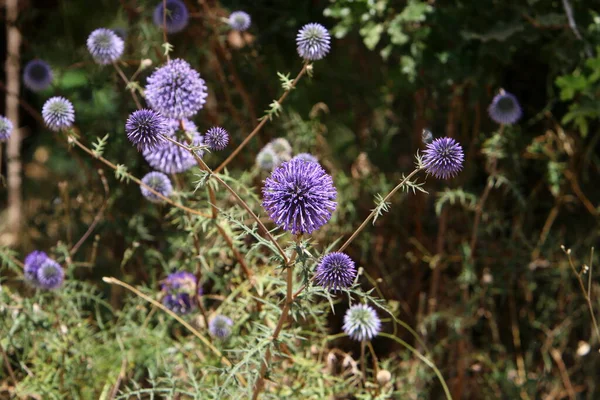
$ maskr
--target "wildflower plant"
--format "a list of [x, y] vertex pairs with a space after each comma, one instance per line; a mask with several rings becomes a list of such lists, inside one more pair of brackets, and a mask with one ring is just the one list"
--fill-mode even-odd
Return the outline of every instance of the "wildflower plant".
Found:
[[39, 59], [35, 59], [26, 64], [23, 71], [23, 82], [26, 87], [34, 92], [38, 92], [47, 89], [51, 84], [53, 80], [53, 73], [51, 67], [46, 61]]
[[161, 28], [165, 27], [167, 33], [176, 33], [182, 31], [188, 25], [189, 19], [189, 12], [184, 2], [180, 0], [166, 0], [166, 13], [165, 10], [165, 5], [162, 0], [156, 5], [153, 15], [153, 21], [155, 25]]

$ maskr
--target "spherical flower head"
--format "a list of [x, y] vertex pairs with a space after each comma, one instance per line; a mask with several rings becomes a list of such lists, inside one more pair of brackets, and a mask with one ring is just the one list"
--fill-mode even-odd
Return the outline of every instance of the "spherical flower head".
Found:
[[191, 311], [196, 306], [195, 296], [196, 292], [200, 296], [202, 293], [201, 287], [197, 283], [197, 279], [193, 274], [183, 271], [170, 274], [162, 283], [161, 288], [164, 294], [162, 302], [168, 309], [178, 314], [185, 314]]
[[370, 306], [363, 304], [356, 304], [348, 309], [344, 317], [343, 331], [353, 339], [359, 341], [370, 340], [376, 336], [381, 330], [381, 322], [375, 310]]
[[273, 169], [281, 164], [281, 161], [271, 146], [268, 144], [257, 154], [256, 161], [257, 166], [261, 169], [267, 171], [272, 171]]
[[221, 127], [212, 127], [205, 133], [204, 141], [210, 149], [217, 151], [222, 150], [226, 148], [229, 142], [229, 135], [227, 131]]
[[100, 28], [93, 31], [89, 36], [87, 40], [87, 47], [95, 62], [102, 65], [110, 64], [119, 59], [123, 53], [124, 49], [124, 43], [123, 39], [110, 29]]
[[168, 118], [179, 119], [190, 117], [196, 114], [202, 108], [206, 101], [207, 93], [207, 87], [204, 80], [200, 76], [187, 62], [181, 59], [175, 59], [170, 61], [165, 65], [155, 70], [151, 76], [147, 78], [147, 84], [145, 89], [146, 99], [151, 108], [159, 112]]
[[229, 318], [225, 316], [221, 315], [216, 315], [209, 323], [209, 331], [212, 336], [217, 338], [223, 340], [229, 337], [231, 333], [231, 328], [233, 325], [233, 321]]
[[508, 93], [501, 89], [499, 93], [494, 97], [488, 109], [488, 112], [492, 120], [499, 124], [511, 125], [517, 122], [522, 117], [522, 110], [516, 97], [512, 94]]
[[3, 116], [0, 116], [0, 142], [7, 141], [10, 137], [14, 128], [13, 124], [12, 123], [9, 119]]
[[250, 27], [251, 23], [251, 18], [249, 14], [243, 11], [236, 11], [231, 13], [229, 17], [228, 22], [231, 28], [238, 31], [245, 31]]
[[64, 272], [61, 266], [55, 261], [49, 258], [47, 258], [40, 266], [37, 272], [37, 276], [38, 286], [43, 289], [50, 290], [56, 289], [60, 287], [64, 280]]
[[24, 261], [24, 275], [25, 281], [35, 287], [39, 286], [38, 276], [37, 275], [38, 271], [42, 265], [49, 257], [45, 252], [41, 251], [34, 251], [27, 255]]
[[275, 152], [279, 159], [283, 161], [289, 161], [292, 156], [292, 148], [288, 140], [284, 138], [276, 138], [269, 143], [271, 147]]
[[[151, 188], [165, 197], [169, 197], [172, 193], [173, 189], [171, 182], [167, 175], [157, 171], [146, 174], [141, 181], [146, 185]], [[150, 201], [156, 203], [160, 203], [164, 201], [163, 199], [152, 192], [147, 188], [143, 186], [140, 186], [140, 189], [143, 196]]]
[[47, 126], [54, 131], [59, 131], [71, 127], [75, 120], [75, 114], [73, 105], [70, 101], [63, 97], [56, 96], [51, 98], [46, 101], [42, 109], [42, 116]]
[[168, 135], [169, 131], [166, 119], [160, 114], [152, 110], [145, 109], [135, 111], [131, 114], [126, 122], [125, 129], [128, 139], [141, 151], [145, 149], [153, 149], [166, 142], [162, 135]]
[[432, 143], [427, 144], [422, 161], [426, 172], [439, 179], [447, 179], [456, 176], [462, 169], [464, 158], [463, 150], [460, 144], [453, 139], [448, 137], [435, 139]]
[[181, 31], [188, 25], [189, 17], [189, 13], [187, 8], [183, 1], [179, 0], [166, 0], [166, 8], [167, 12], [165, 17], [163, 0], [160, 0], [155, 9], [153, 15], [153, 21], [155, 25], [161, 28], [165, 25], [167, 33], [176, 33]]
[[319, 60], [325, 57], [330, 52], [330, 35], [327, 29], [318, 23], [309, 23], [302, 27], [298, 32], [296, 41], [298, 54], [304, 59], [312, 61]]
[[317, 158], [313, 155], [309, 153], [300, 153], [295, 156], [291, 159], [298, 159], [303, 160], [309, 162], [314, 162], [318, 163], [319, 162]]
[[[147, 162], [155, 169], [167, 174], [180, 173], [185, 171], [196, 165], [196, 160], [190, 152], [169, 141], [165, 141], [152, 149], [144, 149], [142, 153]], [[167, 121], [167, 125], [169, 130], [167, 136], [183, 144], [188, 145], [187, 141], [183, 138], [179, 120], [172, 119]], [[203, 139], [197, 131], [196, 124], [184, 118], [185, 135], [191, 136], [192, 142], [192, 146], [201, 146], [203, 143]], [[196, 150], [195, 152], [199, 157], [203, 156], [203, 150]]]
[[271, 218], [278, 226], [295, 234], [311, 233], [328, 222], [337, 205], [335, 201], [337, 193], [333, 184], [333, 180], [319, 164], [306, 162], [302, 160], [293, 160], [284, 163], [270, 174], [266, 180], [263, 190], [263, 206]]
[[49, 64], [42, 60], [36, 59], [28, 62], [24, 68], [23, 77], [24, 85], [29, 89], [35, 92], [41, 91], [49, 87], [53, 79], [53, 73]]
[[332, 252], [323, 257], [316, 268], [315, 275], [315, 282], [319, 285], [334, 291], [342, 288], [346, 288], [351, 286], [356, 276], [357, 271], [354, 262], [349, 256], [344, 253], [338, 252]]

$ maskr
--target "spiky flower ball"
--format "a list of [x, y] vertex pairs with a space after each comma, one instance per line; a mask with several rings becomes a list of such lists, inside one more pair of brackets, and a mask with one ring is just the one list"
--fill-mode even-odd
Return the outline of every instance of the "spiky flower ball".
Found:
[[266, 171], [272, 171], [276, 167], [281, 164], [281, 161], [273, 149], [270, 145], [266, 145], [266, 146], [262, 148], [257, 155], [256, 159], [256, 163], [259, 168]]
[[281, 164], [266, 180], [263, 189], [263, 206], [271, 218], [278, 226], [295, 234], [311, 233], [328, 222], [337, 205], [335, 201], [337, 193], [331, 176], [317, 163], [310, 163], [300, 160], [293, 160]]
[[74, 108], [71, 102], [63, 97], [57, 96], [51, 98], [46, 101], [42, 109], [42, 116], [47, 126], [54, 131], [59, 131], [71, 127], [75, 120], [75, 115]]
[[272, 140], [269, 144], [275, 152], [279, 159], [283, 161], [289, 161], [292, 157], [292, 148], [288, 140], [284, 138], [277, 138]]
[[243, 11], [236, 11], [231, 13], [229, 17], [228, 22], [231, 28], [238, 31], [245, 31], [250, 27], [251, 23], [251, 18], [249, 14]]
[[25, 281], [35, 287], [39, 286], [38, 276], [37, 275], [38, 271], [42, 265], [49, 257], [45, 252], [41, 251], [34, 251], [27, 255], [24, 261], [24, 277]]
[[124, 43], [123, 39], [110, 29], [100, 28], [93, 31], [89, 36], [87, 40], [87, 47], [95, 62], [102, 65], [110, 64], [119, 59], [123, 53], [124, 49]]
[[180, 0], [166, 0], [166, 8], [167, 12], [165, 17], [163, 0], [161, 0], [154, 10], [153, 21], [155, 25], [161, 28], [165, 25], [167, 33], [176, 33], [181, 31], [188, 25], [189, 17], [189, 12], [184, 2]]
[[57, 262], [50, 258], [47, 258], [40, 266], [37, 272], [37, 283], [38, 287], [42, 289], [51, 290], [59, 288], [62, 284], [64, 280], [64, 272], [61, 266]]
[[488, 112], [492, 120], [499, 124], [510, 125], [515, 123], [522, 117], [522, 110], [516, 97], [512, 94], [508, 93], [501, 89], [499, 93], [494, 97], [488, 109]]
[[150, 107], [169, 118], [180, 119], [192, 116], [202, 109], [208, 95], [205, 81], [201, 79], [200, 74], [196, 71], [185, 61], [181, 59], [175, 59], [170, 61], [165, 65], [155, 70], [151, 76], [147, 78], [147, 84], [145, 89], [146, 99]]
[[334, 291], [351, 286], [356, 276], [357, 271], [354, 262], [347, 254], [339, 252], [332, 252], [323, 257], [316, 268], [315, 275], [315, 282], [319, 285]]
[[169, 134], [167, 121], [161, 114], [149, 109], [136, 110], [131, 114], [126, 122], [125, 129], [127, 136], [131, 143], [135, 145], [140, 151], [147, 149], [153, 149], [167, 141], [162, 137]]
[[229, 337], [231, 333], [231, 328], [233, 325], [233, 321], [229, 318], [225, 316], [221, 315], [216, 315], [209, 323], [209, 331], [212, 336], [217, 338], [223, 340]]
[[359, 341], [370, 340], [376, 336], [381, 330], [381, 322], [375, 310], [370, 306], [363, 304], [356, 304], [348, 309], [344, 317], [343, 331], [353, 339]]
[[453, 139], [448, 137], [434, 139], [431, 143], [427, 144], [422, 161], [426, 172], [439, 179], [446, 179], [454, 177], [462, 170], [464, 159], [463, 149], [460, 144]]
[[206, 133], [204, 137], [204, 141], [209, 148], [216, 151], [222, 150], [226, 148], [229, 142], [229, 134], [224, 128], [220, 127], [211, 127]]
[[184, 271], [179, 272], [171, 273], [163, 282], [161, 286], [164, 296], [162, 301], [163, 305], [172, 311], [178, 314], [186, 314], [195, 308], [196, 304], [195, 294], [201, 295], [202, 293], [201, 287], [197, 283], [196, 277], [191, 273]]
[[23, 81], [25, 86], [29, 89], [35, 92], [41, 91], [49, 87], [53, 79], [53, 73], [49, 64], [43, 60], [37, 59], [28, 62], [24, 68], [23, 75]]
[[330, 35], [327, 29], [318, 23], [309, 23], [302, 27], [298, 32], [296, 41], [298, 54], [304, 59], [312, 61], [319, 60], [325, 57], [330, 52]]
[[[169, 197], [171, 195], [173, 188], [170, 180], [167, 175], [163, 174], [164, 173], [154, 171], [147, 174], [143, 177], [141, 181], [146, 185], [151, 188], [165, 197]], [[163, 199], [151, 191], [146, 187], [140, 185], [140, 189], [143, 196], [150, 201], [155, 203], [159, 203], [164, 201]]]
[[[167, 174], [180, 173], [192, 168], [196, 164], [196, 160], [190, 152], [169, 141], [165, 141], [152, 149], [144, 149], [142, 153], [147, 162], [155, 169]], [[180, 120], [171, 119], [166, 122], [169, 129], [167, 136], [183, 144], [187, 145], [187, 141], [183, 139], [183, 135], [191, 136], [192, 146], [201, 146], [203, 143], [203, 139], [197, 131], [196, 125], [192, 122], [186, 119], [183, 120], [186, 133], [183, 133], [180, 129]], [[196, 154], [200, 157], [204, 156], [202, 150], [196, 150]]]
[[295, 156], [291, 159], [298, 159], [303, 160], [309, 162], [319, 162], [317, 158], [313, 155], [309, 153], [300, 153]]
[[0, 142], [7, 141], [10, 137], [14, 128], [13, 124], [12, 123], [9, 119], [3, 116], [0, 116]]

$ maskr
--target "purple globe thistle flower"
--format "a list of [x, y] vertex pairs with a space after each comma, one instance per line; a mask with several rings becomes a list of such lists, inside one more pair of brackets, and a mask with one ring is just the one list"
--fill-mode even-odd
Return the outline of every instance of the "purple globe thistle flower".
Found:
[[27, 255], [24, 261], [24, 275], [25, 281], [36, 287], [39, 286], [38, 276], [37, 275], [38, 271], [41, 266], [49, 257], [45, 252], [41, 251], [34, 251]]
[[153, 149], [167, 141], [161, 136], [169, 134], [167, 120], [160, 114], [152, 110], [145, 109], [135, 111], [131, 114], [126, 122], [125, 129], [128, 139], [140, 150], [149, 149]]
[[189, 17], [189, 13], [187, 8], [183, 1], [179, 0], [166, 0], [166, 8], [167, 12], [165, 17], [163, 0], [160, 0], [155, 9], [153, 15], [153, 21], [155, 25], [161, 28], [165, 25], [167, 33], [176, 33], [181, 31], [188, 25]]
[[432, 143], [427, 144], [422, 161], [426, 172], [439, 179], [447, 179], [456, 176], [462, 169], [464, 158], [463, 150], [460, 144], [453, 139], [448, 137], [435, 139]]
[[309, 153], [300, 153], [295, 156], [291, 159], [298, 159], [303, 160], [309, 162], [314, 162], [318, 163], [319, 162], [317, 158], [313, 155]]
[[488, 112], [492, 120], [499, 124], [511, 125], [517, 122], [522, 117], [522, 110], [516, 97], [512, 94], [508, 93], [501, 89], [499, 93], [494, 97], [488, 109]]
[[298, 54], [304, 59], [312, 61], [319, 60], [325, 57], [330, 52], [330, 35], [327, 29], [320, 24], [316, 23], [310, 23], [303, 26], [298, 32], [296, 41]]
[[3, 116], [0, 116], [0, 142], [7, 141], [10, 137], [14, 128], [13, 124], [12, 123], [9, 119]]
[[[154, 168], [160, 171], [168, 174], [179, 173], [186, 171], [196, 165], [196, 161], [192, 154], [188, 151], [169, 141], [165, 141], [153, 149], [144, 149], [142, 153], [147, 162]], [[196, 124], [184, 118], [184, 126], [188, 135], [191, 135], [193, 146], [201, 146], [203, 143], [203, 139], [197, 131]], [[179, 139], [177, 133], [180, 127], [180, 121], [172, 119], [167, 121], [169, 129], [168, 137], [180, 141], [183, 145], [188, 143], [184, 140]], [[199, 157], [203, 157], [203, 152], [201, 149], [194, 151]]]
[[192, 116], [202, 109], [208, 95], [205, 81], [201, 79], [200, 74], [196, 71], [185, 61], [181, 59], [175, 59], [170, 61], [165, 65], [155, 70], [151, 76], [147, 78], [147, 83], [145, 91], [148, 104], [155, 110], [161, 113], [168, 118], [180, 119]]
[[271, 146], [268, 143], [257, 155], [256, 159], [256, 163], [259, 168], [266, 171], [272, 171], [273, 169], [281, 164], [281, 161]]
[[337, 193], [331, 176], [317, 163], [310, 163], [300, 160], [294, 160], [284, 163], [271, 173], [270, 177], [266, 179], [263, 191], [263, 206], [273, 221], [279, 226], [286, 230], [290, 231], [294, 234], [311, 233], [328, 222], [337, 205], [335, 201]]
[[64, 280], [64, 272], [61, 266], [57, 262], [50, 258], [47, 258], [40, 266], [37, 272], [37, 282], [39, 287], [43, 289], [50, 290], [56, 289], [60, 287]]
[[210, 149], [217, 151], [222, 150], [226, 148], [229, 142], [229, 134], [224, 128], [220, 127], [212, 127], [205, 133], [204, 141]]
[[38, 59], [28, 62], [24, 68], [23, 77], [24, 86], [35, 92], [41, 91], [49, 87], [53, 79], [53, 73], [49, 64], [43, 60]]
[[164, 294], [162, 302], [168, 309], [178, 314], [186, 314], [196, 307], [196, 302], [194, 298], [196, 293], [200, 296], [202, 292], [201, 286], [197, 285], [197, 278], [192, 274], [185, 271], [180, 271], [168, 275], [168, 276], [162, 283], [161, 288]]
[[334, 291], [351, 286], [353, 282], [357, 272], [355, 264], [351, 258], [344, 253], [338, 252], [332, 252], [323, 257], [316, 268], [315, 275], [315, 280], [318, 285]]
[[231, 28], [238, 31], [245, 31], [250, 27], [251, 23], [251, 18], [249, 14], [243, 11], [236, 11], [231, 13], [229, 17], [228, 22]]
[[70, 101], [63, 97], [56, 96], [51, 98], [46, 101], [42, 109], [42, 116], [47, 126], [54, 131], [59, 131], [71, 127], [75, 120], [75, 114], [73, 105]]
[[222, 340], [226, 339], [230, 336], [231, 332], [231, 328], [233, 325], [233, 321], [229, 318], [225, 316], [221, 315], [216, 315], [209, 323], [209, 331], [212, 336]]
[[87, 40], [87, 47], [95, 62], [102, 65], [110, 64], [119, 59], [123, 53], [124, 49], [124, 43], [123, 39], [110, 29], [100, 28], [93, 31], [89, 36]]
[[348, 309], [344, 317], [343, 331], [353, 339], [359, 341], [370, 340], [376, 336], [381, 330], [381, 322], [375, 310], [370, 306], [363, 304], [356, 304]]
[[[148, 186], [165, 197], [169, 197], [172, 193], [173, 189], [171, 182], [167, 175], [157, 171], [146, 174], [141, 180], [144, 184]], [[163, 202], [164, 200], [144, 186], [140, 186], [141, 194], [147, 199], [152, 202], [157, 203]]]

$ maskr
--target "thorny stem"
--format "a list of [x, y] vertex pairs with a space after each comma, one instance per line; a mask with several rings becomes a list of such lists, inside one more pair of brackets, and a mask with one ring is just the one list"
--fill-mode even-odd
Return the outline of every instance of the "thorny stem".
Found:
[[[126, 76], [122, 70], [118, 65], [117, 62], [113, 62], [113, 65], [121, 78], [124, 82], [126, 86], [127, 87], [130, 83], [129, 79]], [[138, 109], [142, 109], [141, 103], [140, 102], [135, 92], [135, 91], [134, 87], [130, 88], [130, 92], [135, 103]]]

